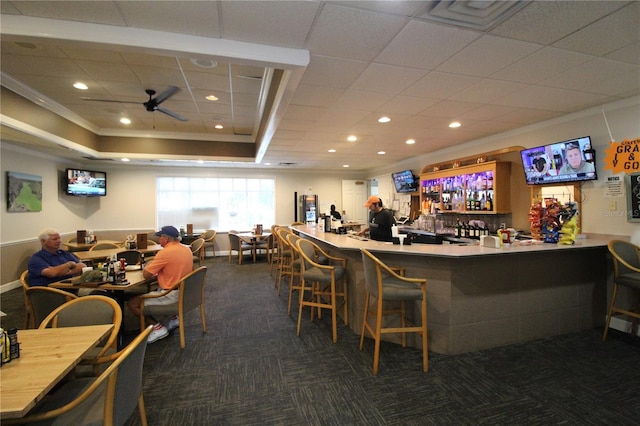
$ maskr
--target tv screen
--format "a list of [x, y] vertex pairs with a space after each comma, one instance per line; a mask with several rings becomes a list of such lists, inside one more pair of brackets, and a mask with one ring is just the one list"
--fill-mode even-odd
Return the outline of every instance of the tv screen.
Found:
[[68, 168], [66, 169], [65, 182], [65, 192], [67, 195], [78, 196], [106, 196], [107, 192], [107, 185], [106, 172], [94, 171]]
[[403, 170], [405, 171], [397, 172], [392, 174], [393, 181], [397, 192], [400, 193], [405, 193], [414, 192], [418, 190], [418, 180], [414, 176], [411, 170]]
[[595, 152], [592, 148], [590, 137], [587, 136], [522, 150], [521, 155], [527, 185], [542, 185], [588, 181], [597, 179], [595, 159]]

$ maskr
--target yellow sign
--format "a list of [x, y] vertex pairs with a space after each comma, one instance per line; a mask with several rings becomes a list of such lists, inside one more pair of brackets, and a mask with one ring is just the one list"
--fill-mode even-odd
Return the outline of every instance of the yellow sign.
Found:
[[604, 169], [609, 169], [616, 173], [624, 172], [628, 174], [640, 172], [640, 138], [632, 140], [626, 139], [621, 142], [611, 142], [609, 148], [605, 149], [605, 155], [606, 153]]

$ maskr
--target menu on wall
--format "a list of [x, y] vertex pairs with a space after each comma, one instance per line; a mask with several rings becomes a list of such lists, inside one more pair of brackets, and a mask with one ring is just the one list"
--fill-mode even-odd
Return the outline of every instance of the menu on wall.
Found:
[[640, 222], [640, 173], [632, 173], [627, 176], [627, 204], [628, 208], [627, 219], [630, 222]]

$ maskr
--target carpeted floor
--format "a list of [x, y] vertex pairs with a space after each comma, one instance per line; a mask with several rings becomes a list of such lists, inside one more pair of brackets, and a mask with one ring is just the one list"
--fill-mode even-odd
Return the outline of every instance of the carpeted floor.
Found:
[[[286, 287], [278, 298], [266, 262], [229, 264], [225, 256], [207, 260], [207, 333], [203, 335], [197, 310], [187, 314], [186, 349], [180, 350], [177, 330], [165, 339], [149, 345], [146, 356], [144, 393], [149, 425], [556, 425], [637, 425], [640, 418], [640, 339], [612, 331], [606, 343], [601, 342], [601, 328], [522, 344], [454, 356], [430, 353], [430, 372], [422, 374], [420, 350], [383, 343], [378, 377], [371, 375], [372, 345], [369, 340], [362, 352], [358, 351], [359, 338], [346, 326], [339, 327], [338, 344], [332, 344], [329, 317], [313, 323], [304, 318], [301, 337], [295, 335], [295, 319], [286, 315]], [[23, 327], [22, 289], [16, 289], [2, 295], [2, 310], [8, 314], [2, 325]], [[137, 413], [129, 420], [128, 425], [140, 425]]]

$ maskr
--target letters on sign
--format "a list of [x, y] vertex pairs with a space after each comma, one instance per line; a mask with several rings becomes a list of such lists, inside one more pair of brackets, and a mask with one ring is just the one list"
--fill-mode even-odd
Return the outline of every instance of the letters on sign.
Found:
[[605, 149], [606, 158], [605, 159], [605, 170], [609, 169], [613, 171], [613, 173], [619, 173], [623, 172], [627, 174], [636, 173], [640, 172], [640, 138], [632, 140], [626, 139], [621, 142], [611, 142], [609, 148]]

